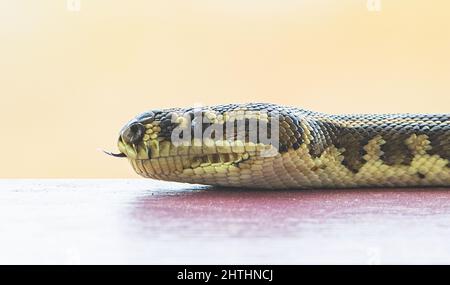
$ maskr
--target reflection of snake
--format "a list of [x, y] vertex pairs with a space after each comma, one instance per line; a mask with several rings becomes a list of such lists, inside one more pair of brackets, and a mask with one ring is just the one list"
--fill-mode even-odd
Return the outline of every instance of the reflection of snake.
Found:
[[[365, 115], [328, 115], [295, 108], [263, 103], [221, 105], [196, 109], [177, 109], [155, 110], [143, 113], [131, 121], [122, 129], [118, 143], [121, 154], [115, 156], [127, 156], [137, 174], [141, 176], [164, 180], [237, 187], [280, 188], [356, 187], [371, 186], [450, 186], [450, 114], [423, 115], [419, 114]], [[196, 139], [195, 134], [188, 144], [174, 144], [173, 130], [194, 130], [198, 126], [203, 133], [214, 127], [216, 132], [210, 132], [209, 139]], [[274, 155], [266, 155], [275, 148], [265, 140], [251, 134], [252, 128], [267, 127], [267, 133], [278, 128], [279, 145]]]

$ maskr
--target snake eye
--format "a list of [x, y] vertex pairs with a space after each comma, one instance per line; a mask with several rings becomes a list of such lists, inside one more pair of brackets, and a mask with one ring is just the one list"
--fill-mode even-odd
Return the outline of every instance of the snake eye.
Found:
[[122, 139], [125, 143], [132, 144], [134, 144], [140, 141], [143, 137], [145, 133], [145, 126], [140, 123], [133, 123], [128, 126], [128, 127], [124, 129], [121, 135]]

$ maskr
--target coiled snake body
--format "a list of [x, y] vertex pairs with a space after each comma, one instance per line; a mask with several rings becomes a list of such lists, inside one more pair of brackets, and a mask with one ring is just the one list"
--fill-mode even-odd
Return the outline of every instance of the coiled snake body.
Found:
[[[156, 179], [221, 186], [263, 188], [335, 188], [360, 187], [450, 186], [450, 114], [400, 114], [330, 115], [296, 108], [264, 103], [222, 105], [198, 108], [178, 108], [148, 111], [137, 116], [121, 130], [118, 145], [122, 156], [126, 156], [137, 173], [142, 176]], [[184, 137], [189, 137], [180, 143], [174, 140]], [[259, 137], [265, 129], [266, 139]]]

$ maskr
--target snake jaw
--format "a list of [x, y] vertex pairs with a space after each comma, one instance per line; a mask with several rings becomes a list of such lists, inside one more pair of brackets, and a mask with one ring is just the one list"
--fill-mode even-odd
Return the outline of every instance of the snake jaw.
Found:
[[[163, 180], [186, 182], [201, 183], [202, 174], [213, 173], [227, 173], [230, 171], [237, 171], [243, 166], [242, 163], [248, 161], [259, 152], [265, 148], [260, 144], [223, 141], [211, 141], [203, 142], [193, 141], [188, 145], [182, 145], [176, 146], [170, 140], [156, 136], [150, 137], [146, 137], [140, 142], [136, 144], [127, 144], [120, 138], [118, 144], [120, 152], [124, 153], [137, 173], [141, 176]], [[155, 133], [151, 127], [146, 130], [152, 129], [151, 134]]]

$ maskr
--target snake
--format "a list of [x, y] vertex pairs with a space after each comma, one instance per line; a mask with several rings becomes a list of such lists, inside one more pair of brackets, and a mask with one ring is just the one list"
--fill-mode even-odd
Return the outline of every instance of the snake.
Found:
[[329, 114], [270, 103], [239, 103], [209, 106], [181, 108], [155, 109], [141, 113], [128, 122], [120, 131], [117, 145], [120, 153], [110, 155], [127, 158], [135, 172], [142, 177], [160, 180], [208, 185], [222, 187], [287, 189], [386, 187], [450, 187], [450, 114]]

